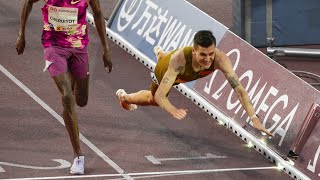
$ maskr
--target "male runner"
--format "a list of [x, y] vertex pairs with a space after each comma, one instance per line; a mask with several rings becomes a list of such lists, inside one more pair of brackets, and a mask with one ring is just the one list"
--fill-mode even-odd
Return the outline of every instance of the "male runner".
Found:
[[[44, 49], [45, 70], [47, 69], [53, 79], [61, 94], [63, 109], [63, 117], [70, 139], [73, 148], [74, 156], [73, 164], [70, 170], [71, 174], [84, 174], [84, 157], [80, 147], [78, 120], [75, 110], [75, 103], [81, 107], [86, 106], [88, 99], [89, 69], [88, 60], [88, 54], [87, 45], [89, 41], [87, 31], [86, 16], [86, 12], [89, 3], [93, 12], [95, 24], [103, 47], [103, 56], [104, 66], [111, 72], [112, 68], [112, 64], [106, 38], [105, 25], [104, 19], [100, 7], [99, 0], [44, 0], [45, 4], [42, 9], [43, 19], [44, 24], [42, 34], [42, 42]], [[33, 4], [40, 0], [25, 0], [21, 12], [19, 33], [16, 44], [16, 49], [19, 55], [23, 53], [25, 46], [25, 28], [28, 17], [32, 9]]]
[[203, 30], [195, 33], [193, 46], [188, 46], [169, 52], [163, 52], [162, 49], [156, 46], [154, 49], [158, 62], [155, 68], [154, 73], [159, 83], [159, 85], [152, 81], [150, 90], [142, 90], [136, 93], [128, 94], [122, 89], [119, 89], [116, 93], [117, 97], [120, 101], [121, 106], [126, 109], [132, 111], [136, 109], [138, 105], [145, 106], [150, 105], [159, 106], [170, 114], [175, 118], [181, 120], [188, 114], [186, 109], [177, 108], [171, 104], [167, 97], [170, 89], [174, 85], [195, 80], [206, 76], [212, 73], [213, 71], [218, 70], [222, 71], [229, 83], [236, 93], [243, 107], [252, 121], [255, 128], [266, 133], [270, 136], [272, 136], [272, 134], [266, 130], [260, 122], [259, 118], [255, 112], [247, 92], [239, 81], [238, 77], [234, 71], [230, 60], [225, 53], [216, 48], [216, 40], [211, 31]]

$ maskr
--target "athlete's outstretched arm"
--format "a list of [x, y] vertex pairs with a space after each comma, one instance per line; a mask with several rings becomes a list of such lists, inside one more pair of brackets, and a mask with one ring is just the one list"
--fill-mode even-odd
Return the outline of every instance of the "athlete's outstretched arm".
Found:
[[112, 68], [112, 63], [110, 57], [110, 53], [106, 38], [107, 38], [106, 34], [106, 30], [105, 23], [101, 9], [99, 0], [90, 0], [89, 4], [93, 12], [94, 19], [95, 25], [99, 35], [103, 48], [103, 54], [104, 66], [109, 69], [109, 73], [111, 72]]
[[167, 95], [175, 81], [177, 76], [180, 72], [183, 72], [185, 67], [185, 63], [184, 56], [182, 50], [178, 50], [178, 51], [174, 53], [171, 57], [168, 68], [162, 79], [156, 92], [154, 98], [155, 102], [163, 109], [169, 113], [175, 118], [180, 120], [186, 116], [186, 110], [182, 109], [178, 109], [171, 104], [167, 97]]
[[33, 3], [35, 3], [39, 1], [40, 0], [24, 0], [24, 2], [21, 11], [20, 20], [20, 24], [18, 37], [16, 43], [16, 48], [17, 52], [19, 55], [23, 53], [24, 52], [25, 44], [25, 29], [27, 20], [30, 13], [32, 9]]
[[261, 123], [258, 116], [256, 114], [250, 99], [247, 92], [242, 85], [239, 80], [238, 77], [232, 67], [232, 64], [230, 60], [226, 54], [221, 51], [219, 53], [219, 58], [217, 59], [218, 63], [218, 69], [220, 69], [224, 74], [229, 83], [236, 93], [237, 96], [242, 105], [242, 106], [245, 110], [247, 114], [251, 119], [255, 128], [263, 132], [264, 132], [270, 136], [273, 136]]

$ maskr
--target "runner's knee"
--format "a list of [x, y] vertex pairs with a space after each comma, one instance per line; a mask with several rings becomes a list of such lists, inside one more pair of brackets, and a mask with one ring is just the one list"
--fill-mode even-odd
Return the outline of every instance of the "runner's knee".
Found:
[[83, 107], [87, 105], [88, 101], [88, 87], [89, 79], [89, 75], [87, 75], [87, 77], [83, 79], [77, 79], [75, 80], [75, 84], [76, 86], [74, 91], [75, 95], [76, 103], [78, 106]]
[[76, 103], [79, 107], [83, 107], [87, 105], [88, 101], [88, 98], [77, 97], [76, 99]]
[[83, 107], [87, 105], [88, 101], [88, 93], [87, 89], [85, 92], [82, 88], [81, 92], [77, 86], [75, 93], [75, 97], [76, 103], [79, 107]]
[[72, 93], [68, 93], [62, 96], [62, 103], [64, 108], [68, 110], [72, 110], [71, 109], [74, 105], [74, 97]]

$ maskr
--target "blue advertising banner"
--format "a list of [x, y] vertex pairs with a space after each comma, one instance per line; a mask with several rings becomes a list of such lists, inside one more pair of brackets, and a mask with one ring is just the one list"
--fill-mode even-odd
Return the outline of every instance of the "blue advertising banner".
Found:
[[120, 35], [152, 60], [156, 60], [152, 50], [154, 46], [160, 45], [165, 50], [173, 50], [187, 45], [191, 45], [195, 32], [202, 29], [211, 30], [215, 35], [218, 45], [228, 28], [195, 7], [191, 4], [184, 0], [165, 1], [161, 0], [124, 0], [119, 5], [118, 9], [115, 13], [111, 23], [109, 24], [109, 28]]

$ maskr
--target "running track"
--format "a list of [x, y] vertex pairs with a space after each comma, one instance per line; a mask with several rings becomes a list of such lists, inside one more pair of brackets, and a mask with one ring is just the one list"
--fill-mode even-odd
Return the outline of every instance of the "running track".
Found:
[[[141, 107], [134, 113], [127, 112], [120, 108], [114, 94], [117, 89], [123, 88], [130, 92], [148, 88], [150, 81], [149, 70], [135, 60], [113, 43], [109, 41], [114, 67], [113, 73], [109, 74], [103, 69], [100, 42], [95, 29], [90, 26], [89, 30], [91, 42], [89, 46], [91, 75], [89, 104], [83, 108], [77, 108], [82, 141], [81, 146], [86, 158], [86, 176], [79, 176], [75, 179], [117, 179], [121, 178], [174, 179], [291, 179], [288, 175], [276, 169], [274, 165], [254, 150], [247, 148], [243, 142], [223, 127], [219, 125], [208, 115], [173, 89], [170, 95], [172, 101], [175, 106], [189, 108], [189, 113], [186, 119], [182, 121], [175, 120], [157, 107]], [[26, 178], [59, 179], [75, 178], [69, 174], [69, 164], [72, 160], [72, 149], [60, 115], [62, 109], [58, 91], [47, 72], [41, 72], [44, 67], [43, 52], [40, 40], [42, 22], [40, 12], [41, 2], [35, 5], [28, 21], [26, 34], [27, 45], [24, 53], [21, 57], [16, 54], [14, 46], [18, 29], [20, 10], [21, 5], [19, 0], [0, 1], [0, 31], [1, 35], [0, 48], [1, 61], [0, 68], [0, 95], [1, 99], [0, 110], [0, 179]], [[108, 0], [101, 2], [105, 16], [109, 16], [117, 1]], [[227, 6], [219, 17], [230, 17], [231, 1], [218, 0], [215, 5]], [[154, 164], [144, 156], [152, 156], [159, 160], [161, 164]], [[207, 7], [204, 3], [194, 0], [190, 2], [200, 7]], [[208, 153], [216, 156], [216, 158], [205, 158]], [[216, 18], [229, 26], [231, 22]], [[62, 164], [59, 163], [51, 159], [59, 159]], [[210, 14], [210, 11], [203, 10]], [[223, 12], [228, 15], [223, 16]]]

